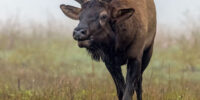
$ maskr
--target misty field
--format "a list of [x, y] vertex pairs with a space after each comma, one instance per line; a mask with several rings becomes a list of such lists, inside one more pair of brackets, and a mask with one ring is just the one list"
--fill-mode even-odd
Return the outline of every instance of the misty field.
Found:
[[[115, 86], [109, 73], [103, 63], [92, 61], [86, 50], [78, 48], [77, 43], [73, 40], [70, 32], [61, 25], [53, 24], [42, 25], [37, 23], [33, 23], [25, 27], [19, 23], [11, 20], [4, 23], [0, 21], [0, 100], [117, 100]], [[189, 35], [181, 35], [177, 37], [166, 35], [168, 31], [159, 31], [154, 49], [153, 57], [149, 66], [144, 73], [143, 92], [143, 96], [144, 100], [200, 100], [200, 31], [197, 28], [190, 30]], [[125, 76], [126, 70], [126, 66], [122, 66], [123, 70]]]

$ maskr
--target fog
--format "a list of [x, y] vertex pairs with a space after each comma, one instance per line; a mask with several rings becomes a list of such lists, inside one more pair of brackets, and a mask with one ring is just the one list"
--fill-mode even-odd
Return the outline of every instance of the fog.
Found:
[[[0, 20], [4, 20], [12, 17], [16, 17], [16, 16], [20, 17], [20, 20], [25, 22], [26, 21], [32, 20], [44, 22], [46, 20], [50, 17], [52, 17], [59, 20], [66, 20], [71, 22], [71, 23], [75, 22], [65, 17], [60, 10], [59, 5], [64, 3], [65, 4], [70, 4], [75, 6], [79, 6], [80, 5], [73, 0], [0, 0]], [[162, 24], [170, 26], [179, 27], [180, 27], [182, 21], [185, 20], [185, 15], [187, 14], [194, 17], [198, 17], [199, 15], [200, 4], [200, 0], [155, 0], [157, 9], [158, 23], [158, 24]]]

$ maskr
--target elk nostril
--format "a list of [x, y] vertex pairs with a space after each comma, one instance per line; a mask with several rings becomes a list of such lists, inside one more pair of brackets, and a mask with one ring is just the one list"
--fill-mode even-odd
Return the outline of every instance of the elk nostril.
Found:
[[87, 33], [87, 30], [80, 30], [80, 33], [84, 35]]

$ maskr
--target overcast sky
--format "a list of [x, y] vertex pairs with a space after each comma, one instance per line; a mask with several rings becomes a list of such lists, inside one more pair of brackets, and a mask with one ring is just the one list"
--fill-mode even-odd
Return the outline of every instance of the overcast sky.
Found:
[[[54, 18], [64, 20], [71, 20], [64, 16], [60, 10], [59, 5], [63, 3], [67, 4], [71, 4], [76, 6], [80, 6], [73, 0], [0, 0], [0, 20], [3, 20], [11, 16], [15, 16], [17, 15], [21, 17], [21, 21], [22, 20], [32, 19], [40, 21], [45, 20], [47, 19], [49, 15], [53, 15]], [[191, 16], [198, 17], [196, 16], [200, 15], [200, 0], [155, 0], [157, 8], [158, 19], [158, 23], [161, 24], [165, 24], [169, 25], [178, 26], [180, 25], [181, 21], [183, 21], [185, 17], [184, 16], [185, 13], [191, 14]]]

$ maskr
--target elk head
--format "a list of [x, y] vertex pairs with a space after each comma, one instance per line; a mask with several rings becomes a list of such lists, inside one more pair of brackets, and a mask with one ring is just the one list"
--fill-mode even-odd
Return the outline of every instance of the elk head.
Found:
[[117, 3], [110, 0], [93, 0], [89, 1], [85, 0], [75, 0], [81, 4], [81, 8], [76, 7], [62, 4], [60, 7], [64, 14], [70, 18], [75, 20], [79, 20], [79, 24], [78, 25], [74, 30], [73, 34], [73, 38], [78, 41], [79, 47], [83, 47], [88, 48], [92, 47], [93, 44], [97, 44], [108, 45], [113, 41], [115, 40], [115, 34], [113, 25], [120, 23], [126, 20], [132, 16], [135, 10], [133, 8], [123, 7], [120, 4], [120, 2], [117, 2]]

